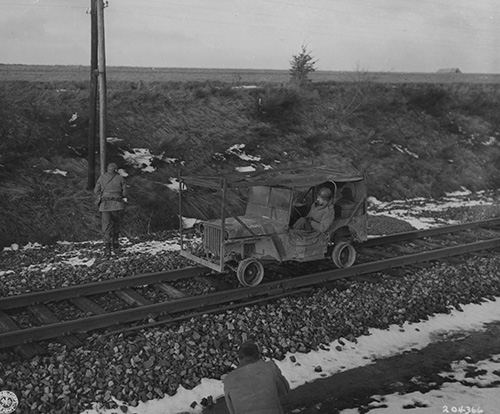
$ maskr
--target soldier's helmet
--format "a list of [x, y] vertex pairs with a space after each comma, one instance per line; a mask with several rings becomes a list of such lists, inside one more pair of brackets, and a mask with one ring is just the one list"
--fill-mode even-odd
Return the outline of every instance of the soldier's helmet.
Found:
[[332, 191], [329, 189], [325, 187], [324, 187], [320, 189], [318, 196], [325, 200], [330, 200], [332, 197]]
[[118, 168], [117, 164], [115, 163], [109, 163], [107, 167], [107, 171], [110, 172], [115, 172]]

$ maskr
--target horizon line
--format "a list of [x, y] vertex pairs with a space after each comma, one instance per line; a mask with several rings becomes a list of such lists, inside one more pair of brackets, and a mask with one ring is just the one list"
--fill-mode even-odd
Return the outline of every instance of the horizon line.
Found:
[[[254, 71], [277, 72], [288, 72], [289, 69], [252, 68], [228, 68], [206, 67], [160, 66], [138, 66], [116, 65], [109, 65], [106, 69], [118, 69], [123, 68], [127, 69], [172, 70], [207, 70], [230, 71]], [[484, 72], [463, 72], [457, 73], [449, 72], [439, 73], [438, 70], [447, 69], [461, 69], [458, 67], [451, 67], [449, 68], [439, 68], [432, 72], [424, 72], [416, 71], [412, 72], [406, 71], [376, 70], [345, 70], [323, 69], [317, 69], [311, 74], [320, 72], [351, 73], [369, 73], [414, 74], [426, 74], [449, 75], [500, 75], [500, 73]], [[6, 63], [0, 62], [0, 66], [53, 67], [73, 67], [90, 69], [90, 65], [78, 64], [41, 64], [19, 63]]]

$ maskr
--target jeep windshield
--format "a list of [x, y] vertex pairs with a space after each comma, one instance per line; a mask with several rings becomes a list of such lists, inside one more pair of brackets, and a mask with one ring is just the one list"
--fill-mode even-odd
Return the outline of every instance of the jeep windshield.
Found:
[[249, 188], [247, 205], [245, 215], [245, 217], [260, 217], [274, 220], [288, 224], [290, 216], [290, 210], [293, 193], [291, 189], [287, 188], [263, 186], [254, 186]]

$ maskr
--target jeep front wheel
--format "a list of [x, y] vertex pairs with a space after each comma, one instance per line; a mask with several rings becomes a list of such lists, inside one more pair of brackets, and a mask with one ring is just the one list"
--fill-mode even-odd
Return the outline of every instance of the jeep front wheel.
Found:
[[258, 285], [262, 280], [264, 276], [264, 268], [261, 262], [253, 258], [247, 258], [240, 262], [236, 271], [237, 278], [241, 285], [248, 287], [253, 287]]
[[339, 268], [346, 268], [352, 266], [356, 259], [356, 251], [354, 247], [349, 242], [340, 242], [335, 245], [332, 252], [331, 257], [334, 264]]

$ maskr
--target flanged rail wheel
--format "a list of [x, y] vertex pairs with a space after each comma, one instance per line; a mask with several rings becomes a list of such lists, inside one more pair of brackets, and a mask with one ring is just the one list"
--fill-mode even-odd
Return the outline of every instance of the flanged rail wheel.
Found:
[[348, 242], [343, 241], [336, 244], [333, 249], [331, 256], [333, 263], [339, 268], [346, 268], [352, 266], [356, 259], [356, 251], [352, 244]]
[[248, 287], [253, 287], [258, 285], [262, 280], [264, 276], [264, 268], [261, 262], [256, 259], [252, 258], [247, 258], [240, 262], [236, 271], [237, 278], [241, 285]]

